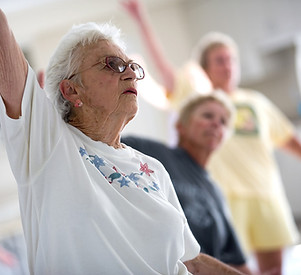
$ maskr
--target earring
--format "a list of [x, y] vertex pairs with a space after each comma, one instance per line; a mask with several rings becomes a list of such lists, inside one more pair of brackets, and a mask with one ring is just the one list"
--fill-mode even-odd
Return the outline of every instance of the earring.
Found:
[[74, 107], [79, 108], [77, 107], [82, 107], [83, 105], [83, 103], [79, 100], [81, 99], [77, 99], [75, 102]]

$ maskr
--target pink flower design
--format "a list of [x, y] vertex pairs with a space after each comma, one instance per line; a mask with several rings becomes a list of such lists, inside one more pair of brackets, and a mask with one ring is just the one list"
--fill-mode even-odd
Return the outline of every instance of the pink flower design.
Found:
[[148, 168], [148, 164], [147, 163], [143, 164], [140, 162], [140, 171], [144, 172], [145, 174], [146, 172], [146, 175], [150, 176], [150, 173], [153, 173], [154, 171]]

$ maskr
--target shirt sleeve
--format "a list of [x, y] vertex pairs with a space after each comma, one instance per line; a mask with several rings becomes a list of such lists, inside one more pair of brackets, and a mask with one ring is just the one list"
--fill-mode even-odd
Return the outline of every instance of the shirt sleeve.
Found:
[[22, 115], [17, 119], [12, 119], [6, 115], [5, 106], [1, 97], [0, 102], [0, 115], [1, 129], [8, 156], [13, 173], [18, 183], [25, 182], [30, 182], [30, 178], [34, 176], [45, 162], [51, 153], [53, 148], [61, 135], [61, 126], [63, 121], [55, 109], [46, 96], [45, 91], [41, 89], [34, 72], [29, 65], [27, 78], [22, 100], [21, 111]]
[[275, 147], [277, 147], [281, 146], [290, 138], [294, 135], [294, 126], [278, 107], [277, 107], [268, 99], [263, 95], [262, 94], [258, 94], [259, 97], [261, 97], [261, 100], [264, 105], [263, 107], [266, 112], [269, 128], [269, 134], [272, 141]]
[[211, 83], [205, 73], [197, 63], [191, 61], [186, 63], [183, 67], [179, 69], [176, 75], [176, 81], [175, 86], [173, 91], [168, 98], [171, 106], [175, 111], [179, 110], [186, 101], [195, 96], [201, 94], [206, 94], [212, 91], [212, 87]]

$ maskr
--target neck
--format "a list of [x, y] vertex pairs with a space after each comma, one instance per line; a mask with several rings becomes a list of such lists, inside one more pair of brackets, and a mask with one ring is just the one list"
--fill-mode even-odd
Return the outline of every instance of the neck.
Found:
[[185, 150], [190, 156], [192, 158], [203, 168], [205, 169], [207, 164], [208, 163], [211, 152], [209, 152], [206, 148], [200, 147], [190, 143], [182, 142], [179, 145], [179, 147]]
[[229, 83], [223, 85], [217, 84], [213, 84], [213, 88], [216, 89], [221, 89], [229, 95], [231, 95], [236, 88], [236, 86]]
[[120, 140], [120, 134], [123, 129], [129, 120], [115, 116], [116, 117], [108, 116], [93, 116], [91, 119], [91, 116], [86, 116], [78, 114], [70, 118], [69, 123], [70, 124], [78, 129], [93, 140], [96, 141], [100, 141], [106, 144], [115, 148], [122, 148]]

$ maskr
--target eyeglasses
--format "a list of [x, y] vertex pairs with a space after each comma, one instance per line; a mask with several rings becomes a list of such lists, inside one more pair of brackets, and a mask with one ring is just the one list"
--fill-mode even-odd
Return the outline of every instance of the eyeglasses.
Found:
[[145, 75], [143, 68], [138, 64], [132, 61], [126, 62], [122, 59], [116, 56], [107, 56], [104, 61], [100, 61], [89, 67], [73, 74], [67, 79], [69, 80], [75, 76], [75, 75], [83, 72], [90, 69], [95, 66], [101, 64], [105, 65], [100, 70], [104, 69], [106, 67], [117, 73], [122, 73], [127, 69], [125, 68], [130, 67], [135, 74], [136, 75], [136, 79], [139, 80], [143, 79]]

